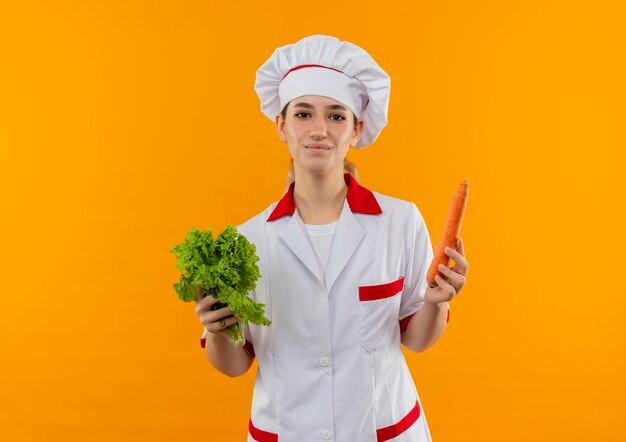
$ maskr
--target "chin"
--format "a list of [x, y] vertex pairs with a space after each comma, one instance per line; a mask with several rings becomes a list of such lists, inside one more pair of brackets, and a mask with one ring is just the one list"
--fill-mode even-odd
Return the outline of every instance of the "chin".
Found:
[[341, 166], [339, 165], [325, 165], [323, 166], [318, 166], [320, 167], [313, 166], [305, 167], [301, 168], [309, 174], [321, 176], [330, 174], [339, 167]]

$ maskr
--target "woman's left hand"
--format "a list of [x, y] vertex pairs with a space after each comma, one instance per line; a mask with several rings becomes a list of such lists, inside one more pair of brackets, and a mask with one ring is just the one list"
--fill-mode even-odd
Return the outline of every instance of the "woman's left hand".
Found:
[[466, 276], [468, 269], [468, 262], [465, 258], [463, 244], [460, 237], [457, 241], [457, 251], [447, 247], [444, 252], [455, 261], [455, 266], [451, 268], [441, 264], [438, 270], [447, 277], [445, 279], [436, 274], [435, 279], [437, 286], [432, 288], [428, 286], [425, 293], [425, 301], [433, 304], [437, 304], [443, 302], [449, 302], [459, 294], [466, 282]]

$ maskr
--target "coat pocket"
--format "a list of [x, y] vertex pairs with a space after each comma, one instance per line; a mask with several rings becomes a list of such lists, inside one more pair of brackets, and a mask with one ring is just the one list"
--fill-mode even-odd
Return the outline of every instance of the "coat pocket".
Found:
[[393, 342], [395, 335], [399, 333], [398, 324], [398, 320], [401, 298], [404, 282], [404, 275], [391, 281], [380, 284], [363, 286], [358, 286], [359, 302], [359, 312], [361, 335], [361, 343], [367, 350], [372, 351], [381, 349]]
[[400, 278], [394, 281], [377, 285], [361, 286], [359, 288], [359, 300], [364, 302], [387, 298], [394, 296], [402, 291], [404, 283], [404, 276], [401, 276]]

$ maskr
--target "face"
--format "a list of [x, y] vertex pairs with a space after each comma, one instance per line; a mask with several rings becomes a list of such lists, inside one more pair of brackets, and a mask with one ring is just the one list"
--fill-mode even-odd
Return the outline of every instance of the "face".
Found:
[[276, 117], [276, 128], [282, 142], [288, 143], [289, 150], [294, 162], [294, 169], [303, 171], [317, 175], [323, 175], [331, 173], [340, 167], [343, 172], [343, 162], [350, 146], [354, 146], [358, 141], [362, 132], [363, 122], [359, 120], [355, 129], [352, 111], [340, 102], [327, 97], [315, 95], [306, 95], [294, 99], [288, 104], [285, 120], [280, 113]]

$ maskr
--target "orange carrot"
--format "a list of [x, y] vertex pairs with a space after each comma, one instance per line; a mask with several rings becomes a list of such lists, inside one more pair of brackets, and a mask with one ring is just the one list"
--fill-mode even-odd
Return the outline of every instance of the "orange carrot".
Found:
[[468, 181], [466, 178], [458, 187], [454, 195], [451, 206], [445, 226], [441, 242], [437, 245], [433, 259], [427, 273], [427, 282], [431, 288], [438, 286], [435, 280], [435, 276], [438, 272], [442, 278], [446, 278], [438, 269], [439, 264], [449, 265], [451, 258], [445, 254], [445, 247], [447, 246], [455, 250], [460, 233], [461, 225], [466, 206], [469, 187]]

